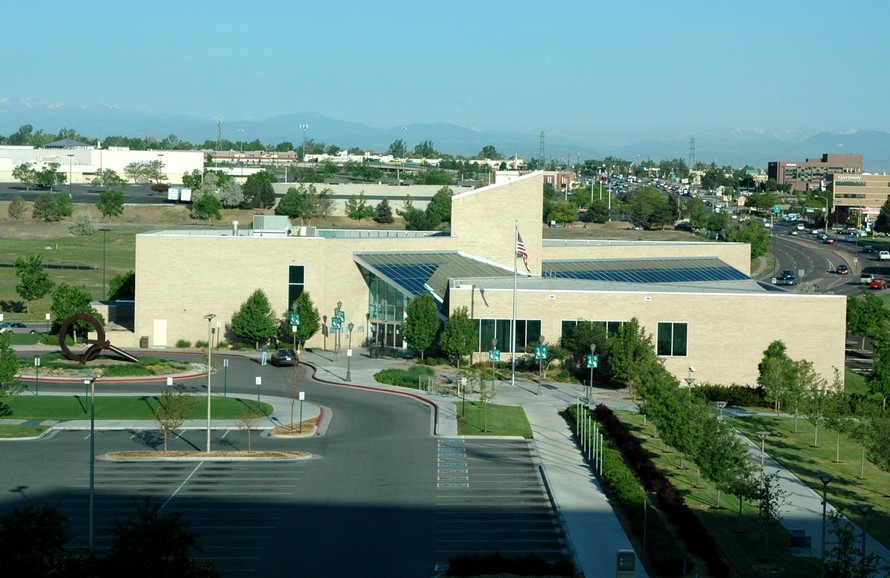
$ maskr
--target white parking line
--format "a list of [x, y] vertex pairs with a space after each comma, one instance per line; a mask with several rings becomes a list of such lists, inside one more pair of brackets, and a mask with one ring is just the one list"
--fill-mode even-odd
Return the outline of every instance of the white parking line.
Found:
[[186, 478], [179, 486], [170, 496], [159, 509], [159, 511], [163, 509], [176, 495], [185, 485], [189, 480], [197, 471], [204, 463], [203, 461], [198, 463], [198, 464]]

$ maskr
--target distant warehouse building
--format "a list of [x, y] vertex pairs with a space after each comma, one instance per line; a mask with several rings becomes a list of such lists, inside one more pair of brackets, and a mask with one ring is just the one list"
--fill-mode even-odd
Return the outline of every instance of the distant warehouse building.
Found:
[[767, 178], [775, 180], [780, 185], [789, 184], [794, 190], [803, 192], [824, 189], [832, 175], [862, 175], [862, 154], [823, 154], [819, 160], [807, 159], [803, 162], [793, 161], [772, 161], [768, 163]]

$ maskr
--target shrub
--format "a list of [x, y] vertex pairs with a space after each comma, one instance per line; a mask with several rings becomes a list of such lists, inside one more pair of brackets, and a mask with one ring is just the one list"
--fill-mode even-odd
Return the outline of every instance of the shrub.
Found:
[[181, 339], [176, 341], [176, 347], [179, 348], [189, 348], [191, 347], [191, 343], [189, 340]]
[[166, 183], [155, 183], [151, 185], [151, 190], [155, 192], [167, 192], [170, 186]]
[[229, 347], [233, 350], [238, 351], [239, 351], [243, 348], [243, 344], [240, 342], [232, 342]]
[[198, 348], [204, 348], [208, 347], [208, 342], [203, 340], [199, 340], [195, 342], [195, 347]]
[[406, 370], [402, 369], [385, 369], [375, 374], [375, 380], [382, 383], [404, 387], [417, 389], [419, 378], [422, 377], [433, 376], [435, 373], [431, 367], [423, 366], [412, 366]]
[[730, 406], [743, 407], [772, 407], [770, 403], [765, 399], [765, 394], [762, 387], [755, 388], [741, 385], [732, 385], [728, 387], [720, 385], [706, 383], [695, 387], [695, 392], [700, 394], [706, 398], [709, 402], [724, 401]]

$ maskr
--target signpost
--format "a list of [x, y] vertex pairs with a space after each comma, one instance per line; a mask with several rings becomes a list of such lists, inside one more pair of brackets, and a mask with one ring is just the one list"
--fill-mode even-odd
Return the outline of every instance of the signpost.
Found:
[[228, 358], [224, 358], [223, 360], [224, 376], [224, 397], [227, 397], [227, 373], [229, 362]]
[[35, 375], [35, 395], [39, 396], [39, 370], [41, 363], [40, 357], [36, 355], [34, 359]]
[[535, 359], [539, 361], [539, 378], [538, 389], [537, 394], [540, 395], [541, 391], [541, 383], [543, 380], [543, 361], [547, 359], [549, 354], [548, 347], [542, 344], [535, 347]]

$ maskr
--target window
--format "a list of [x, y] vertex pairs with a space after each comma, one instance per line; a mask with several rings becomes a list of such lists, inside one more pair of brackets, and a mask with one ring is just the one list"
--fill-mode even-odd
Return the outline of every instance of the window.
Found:
[[[611, 321], [595, 320], [589, 322], [593, 324], [599, 325], [605, 329], [610, 336], [616, 335], [620, 327], [622, 327], [626, 321]], [[564, 336], [568, 334], [577, 324], [584, 320], [563, 320], [561, 324], [561, 335]]]
[[290, 310], [297, 299], [304, 290], [304, 266], [300, 265], [289, 265], [288, 292], [288, 301], [286, 310]]
[[[488, 351], [491, 347], [492, 338], [498, 338], [498, 349], [506, 352], [510, 350], [511, 319], [477, 319], [476, 323], [477, 335], [477, 351]], [[541, 320], [516, 319], [516, 341], [515, 352], [522, 352], [529, 346], [539, 342], [541, 334]]]
[[687, 356], [687, 323], [678, 323], [658, 322], [657, 343], [657, 354], [661, 356]]

